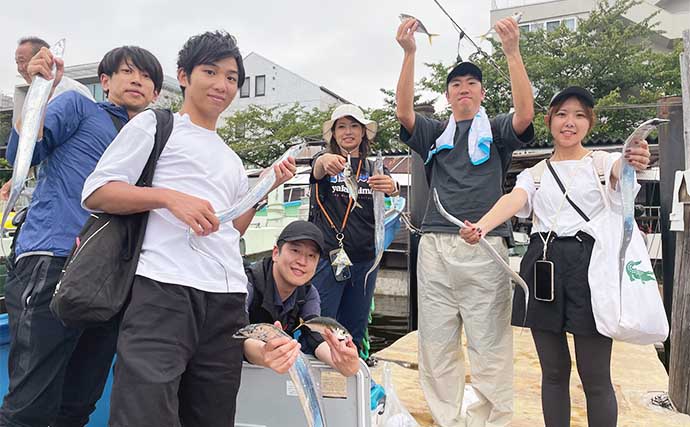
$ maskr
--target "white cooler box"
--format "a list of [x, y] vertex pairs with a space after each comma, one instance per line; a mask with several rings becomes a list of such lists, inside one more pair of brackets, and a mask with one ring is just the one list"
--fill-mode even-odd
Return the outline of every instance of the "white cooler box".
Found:
[[[235, 427], [307, 427], [307, 422], [296, 391], [288, 374], [280, 375], [267, 368], [260, 367], [244, 362], [242, 370], [241, 385], [238, 396], [235, 423]], [[321, 376], [321, 386], [327, 427], [371, 427], [370, 394], [370, 386], [371, 378], [369, 370], [365, 363], [360, 359], [360, 371], [354, 376], [346, 378], [322, 362], [310, 357], [312, 368], [315, 374]]]

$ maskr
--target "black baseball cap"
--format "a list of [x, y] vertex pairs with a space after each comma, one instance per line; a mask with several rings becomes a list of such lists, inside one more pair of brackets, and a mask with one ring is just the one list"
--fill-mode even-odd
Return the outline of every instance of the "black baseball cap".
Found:
[[287, 225], [282, 231], [277, 239], [278, 243], [283, 242], [292, 242], [302, 240], [310, 240], [314, 242], [322, 253], [325, 251], [325, 245], [323, 235], [320, 229], [312, 223], [302, 220], [296, 220]]
[[446, 81], [446, 87], [454, 77], [469, 75], [474, 77], [482, 83], [482, 72], [480, 68], [474, 64], [470, 62], [461, 62], [452, 69], [448, 75]]
[[550, 107], [570, 97], [574, 96], [581, 100], [587, 107], [593, 108], [595, 103], [594, 104], [594, 99], [590, 92], [583, 88], [578, 86], [571, 86], [554, 95], [551, 100], [549, 106]]

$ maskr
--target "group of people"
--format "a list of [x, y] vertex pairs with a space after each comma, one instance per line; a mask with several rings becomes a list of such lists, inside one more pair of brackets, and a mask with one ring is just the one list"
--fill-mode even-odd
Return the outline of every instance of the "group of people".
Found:
[[[358, 348], [364, 339], [376, 274], [366, 275], [375, 261], [373, 191], [395, 196], [400, 189], [387, 171], [377, 175], [368, 154], [378, 126], [353, 105], [339, 106], [323, 127], [326, 148], [312, 159], [309, 221], [294, 221], [281, 232], [270, 256], [244, 268], [238, 242], [254, 218], [253, 208], [229, 224], [220, 225], [215, 212], [233, 206], [249, 189], [242, 162], [216, 133], [217, 118], [231, 103], [245, 79], [244, 65], [235, 38], [224, 32], [208, 32], [189, 38], [179, 52], [177, 77], [184, 97], [180, 111], [174, 114], [173, 130], [157, 163], [151, 188], [136, 186], [156, 138], [156, 114], [146, 109], [160, 94], [164, 72], [155, 56], [143, 48], [123, 45], [106, 53], [97, 70], [107, 101], [98, 103], [63, 76], [64, 62], [52, 56], [46, 43], [36, 38], [21, 39], [16, 54], [18, 70], [28, 83], [36, 74], [55, 81], [32, 163], [40, 166], [38, 181], [25, 221], [17, 237], [5, 292], [11, 335], [9, 362], [10, 387], [0, 408], [0, 426], [84, 426], [102, 392], [115, 354], [114, 380], [110, 403], [109, 426], [233, 426], [243, 359], [285, 373], [301, 351], [311, 353], [348, 377], [359, 370]], [[503, 184], [513, 151], [534, 139], [532, 90], [519, 50], [519, 28], [511, 17], [498, 22], [495, 27], [508, 63], [514, 111], [489, 118], [481, 105], [485, 92], [480, 68], [468, 61], [456, 65], [447, 76], [446, 96], [452, 113], [442, 122], [414, 112], [415, 19], [402, 22], [396, 36], [405, 54], [396, 93], [400, 138], [425, 160], [428, 180], [452, 215], [467, 221], [462, 232], [444, 219], [429, 200], [423, 222], [418, 261], [420, 382], [435, 421], [442, 426], [505, 426], [511, 424], [513, 375], [511, 311], [514, 325], [523, 326], [524, 295], [516, 289], [512, 303], [508, 276], [476, 244], [483, 236], [506, 260], [511, 216], [533, 216], [535, 229], [520, 272], [529, 284], [535, 261], [548, 260], [554, 264], [553, 297], [550, 301], [530, 299], [526, 326], [531, 328], [542, 368], [542, 401], [546, 426], [568, 426], [570, 417], [569, 382], [571, 364], [565, 332], [575, 335], [578, 370], [583, 381], [590, 425], [615, 426], [616, 402], [610, 377], [611, 340], [596, 333], [586, 275], [593, 240], [580, 230], [585, 220], [562, 203], [557, 174], [565, 180], [569, 194], [591, 217], [603, 208], [593, 154], [581, 144], [594, 123], [593, 98], [586, 90], [572, 86], [553, 97], [545, 119], [555, 143], [548, 172], [523, 171], [512, 193], [503, 195]], [[110, 322], [82, 328], [65, 327], [48, 308], [62, 270], [89, 212], [125, 215], [149, 211], [149, 218], [129, 302]], [[638, 169], [646, 168], [650, 152], [642, 141], [623, 158], [607, 154], [600, 175], [610, 196], [617, 192], [618, 165], [625, 160]], [[242, 325], [266, 321], [300, 337], [264, 341], [231, 339]], [[302, 321], [322, 315], [338, 319], [352, 336], [342, 341], [327, 330], [324, 336], [300, 326]], [[461, 415], [465, 378], [461, 335], [464, 325], [476, 401]], [[187, 229], [203, 237], [204, 248], [223, 261], [223, 267], [189, 247]], [[276, 189], [296, 172], [294, 158], [275, 165]], [[19, 121], [14, 119], [6, 157], [12, 162], [17, 152]], [[335, 268], [333, 259], [347, 257], [345, 268]], [[357, 199], [346, 181], [355, 176]]]

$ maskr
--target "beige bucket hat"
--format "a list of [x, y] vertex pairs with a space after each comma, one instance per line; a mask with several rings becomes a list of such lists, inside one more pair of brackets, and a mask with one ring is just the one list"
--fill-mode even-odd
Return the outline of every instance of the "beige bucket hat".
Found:
[[324, 139], [327, 143], [331, 141], [333, 124], [340, 118], [350, 116], [366, 128], [367, 139], [371, 142], [375, 136], [379, 125], [374, 121], [365, 118], [363, 111], [357, 106], [350, 104], [345, 104], [337, 107], [333, 112], [330, 119], [323, 123], [322, 130]]

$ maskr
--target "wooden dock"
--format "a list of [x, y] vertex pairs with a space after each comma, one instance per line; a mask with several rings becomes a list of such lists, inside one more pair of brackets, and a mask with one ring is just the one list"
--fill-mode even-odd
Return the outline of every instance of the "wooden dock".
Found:
[[[668, 391], [668, 377], [653, 346], [639, 346], [618, 342], [614, 343], [612, 360], [612, 374], [618, 402], [619, 416], [618, 427], [669, 427], [690, 426], [690, 416], [653, 406], [648, 403], [653, 395]], [[514, 379], [514, 410], [513, 427], [531, 427], [544, 425], [541, 411], [540, 394], [541, 373], [535, 348], [529, 331], [514, 327], [515, 374]], [[435, 425], [430, 414], [418, 382], [417, 361], [417, 333], [412, 332], [399, 340], [389, 347], [375, 354], [380, 361], [377, 367], [371, 369], [375, 381], [382, 381], [384, 359], [404, 362], [405, 368], [399, 364], [393, 364], [393, 374], [396, 391], [402, 402], [423, 427]], [[572, 417], [571, 427], [587, 427], [585, 404], [585, 398], [577, 372], [574, 357], [571, 382]], [[468, 382], [470, 370], [468, 360], [465, 356]], [[573, 342], [570, 338], [571, 356], [574, 355]]]

